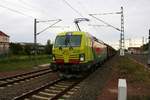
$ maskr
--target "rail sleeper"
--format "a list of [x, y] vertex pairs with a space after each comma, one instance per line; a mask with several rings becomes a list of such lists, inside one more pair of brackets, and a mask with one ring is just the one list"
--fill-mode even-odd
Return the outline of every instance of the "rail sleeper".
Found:
[[50, 98], [37, 95], [33, 95], [32, 98], [45, 100], [49, 100]]
[[46, 92], [39, 92], [39, 94], [50, 96], [55, 96], [57, 94], [54, 94]]

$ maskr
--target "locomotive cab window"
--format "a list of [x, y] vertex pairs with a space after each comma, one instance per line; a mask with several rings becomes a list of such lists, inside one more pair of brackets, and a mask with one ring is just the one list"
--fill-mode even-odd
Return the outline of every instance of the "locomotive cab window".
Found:
[[81, 42], [81, 35], [69, 35], [71, 36], [65, 35], [67, 36], [57, 36], [55, 41], [55, 45], [53, 46], [58, 47], [62, 46], [60, 47], [67, 47], [65, 46], [69, 47], [69, 46], [73, 47], [80, 46]]

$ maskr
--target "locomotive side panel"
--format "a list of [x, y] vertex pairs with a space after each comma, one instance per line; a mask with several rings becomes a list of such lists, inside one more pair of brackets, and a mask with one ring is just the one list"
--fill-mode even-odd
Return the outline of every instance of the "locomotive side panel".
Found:
[[95, 62], [98, 63], [103, 62], [107, 57], [107, 49], [105, 44], [95, 40], [93, 42], [93, 47], [92, 47], [93, 49], [93, 53]]

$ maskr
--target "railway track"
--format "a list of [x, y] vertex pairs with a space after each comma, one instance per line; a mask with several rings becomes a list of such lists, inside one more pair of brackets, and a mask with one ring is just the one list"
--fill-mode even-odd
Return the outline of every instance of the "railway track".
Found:
[[13, 84], [18, 84], [20, 82], [31, 79], [38, 77], [42, 75], [47, 74], [51, 72], [53, 72], [48, 68], [44, 68], [46, 69], [43, 69], [35, 71], [25, 73], [21, 74], [8, 77], [4, 78], [1, 78], [0, 81], [0, 88], [2, 89], [7, 86], [11, 86]]
[[79, 87], [78, 84], [84, 79], [71, 80], [67, 80], [59, 79], [52, 82], [48, 83], [47, 84], [40, 87], [36, 89], [23, 94], [24, 95], [19, 96], [14, 98], [13, 100], [55, 100], [59, 99], [62, 100], [70, 97]]

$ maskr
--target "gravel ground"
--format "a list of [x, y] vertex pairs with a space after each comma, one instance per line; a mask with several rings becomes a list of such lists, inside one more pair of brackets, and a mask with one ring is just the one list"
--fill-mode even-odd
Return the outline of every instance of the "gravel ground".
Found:
[[101, 67], [93, 73], [86, 79], [80, 84], [80, 88], [78, 92], [76, 92], [73, 96], [68, 99], [70, 100], [96, 100], [98, 95], [102, 94], [101, 93], [101, 91], [105, 85], [108, 79], [111, 75], [111, 73], [112, 67], [110, 66], [112, 62], [116, 59], [116, 55], [115, 57], [112, 57], [114, 58], [108, 61]]
[[53, 80], [57, 79], [57, 74], [55, 73], [51, 73], [41, 76], [38, 78], [27, 81], [29, 82], [24, 82], [10, 86], [5, 87], [4, 89], [0, 89], [0, 100], [13, 100], [11, 99], [22, 94], [23, 93], [27, 92], [31, 90], [41, 86]]
[[148, 63], [148, 54], [128, 54], [127, 56], [133, 60], [135, 62], [143, 66], [147, 69], [150, 70], [150, 65]]
[[148, 56], [149, 55], [143, 54], [128, 54], [129, 57], [131, 57], [137, 61], [147, 66]]

